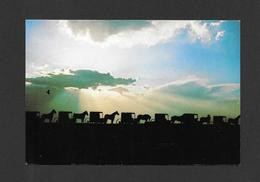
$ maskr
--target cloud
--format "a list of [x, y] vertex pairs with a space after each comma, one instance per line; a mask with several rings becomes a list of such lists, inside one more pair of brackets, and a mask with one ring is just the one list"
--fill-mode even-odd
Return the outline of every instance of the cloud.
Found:
[[137, 30], [147, 26], [151, 23], [150, 22], [143, 20], [127, 20], [129, 21], [121, 20], [73, 20], [69, 20], [65, 22], [67, 23], [67, 25], [75, 36], [85, 36], [90, 35], [93, 40], [99, 42], [105, 41], [109, 36], [125, 31], [133, 30]]
[[215, 41], [216, 39], [217, 41], [221, 39], [224, 35], [225, 31], [221, 31], [217, 32], [217, 33], [215, 37]]
[[219, 26], [225, 21], [221, 20], [219, 21], [211, 22], [210, 25], [213, 26]]
[[236, 83], [222, 84], [214, 85], [210, 85], [207, 80], [192, 76], [187, 79], [181, 80], [179, 80], [165, 84], [155, 89], [156, 92], [164, 93], [181, 96], [187, 98], [193, 99], [194, 100], [198, 99], [209, 100], [226, 100], [239, 99], [240, 97], [240, 84]]
[[174, 38], [182, 32], [186, 33], [192, 42], [199, 41], [203, 43], [206, 43], [212, 40], [212, 34], [209, 27], [209, 23], [201, 21], [192, 21], [184, 20], [186, 21], [176, 20], [178, 21], [170, 20], [138, 20], [134, 21], [130, 20], [87, 20], [64, 20], [59, 22], [65, 31], [66, 32], [76, 39], [82, 40], [93, 43], [99, 45], [105, 46], [116, 45], [120, 47], [130, 47], [138, 45], [149, 47], [158, 44], [168, 42]]
[[207, 23], [203, 23], [195, 21], [191, 21], [189, 27], [190, 25], [189, 34], [189, 35], [192, 41], [194, 41], [198, 40], [204, 43], [209, 42], [211, 39], [211, 34], [208, 28]]
[[126, 92], [129, 92], [129, 90], [123, 87], [117, 87], [115, 88], [110, 89], [108, 90], [114, 91], [120, 94], [121, 95], [122, 95]]
[[48, 64], [45, 64], [40, 66], [36, 66], [33, 64], [32, 63], [32, 67], [36, 69], [37, 70], [42, 71], [40, 70], [44, 70], [48, 68]]
[[[88, 88], [86, 89], [75, 89], [75, 84], [70, 84], [70, 88], [63, 89], [60, 87], [52, 87], [50, 96], [46, 92], [50, 85], [43, 85], [33, 82], [26, 86], [26, 109], [31, 110], [38, 110], [47, 112], [53, 108], [60, 110], [71, 110], [74, 112], [81, 112], [84, 110], [97, 110], [109, 113], [114, 110], [125, 111], [129, 111], [137, 113], [148, 113], [153, 115], [154, 113], [159, 112], [167, 113], [171, 115], [178, 115], [187, 112], [191, 112], [198, 113], [201, 117], [208, 114], [213, 115], [225, 115], [229, 117], [234, 117], [240, 114], [240, 84], [233, 83], [213, 85], [209, 84], [207, 80], [194, 76], [189, 76], [188, 78], [174, 81], [156, 88], [151, 88], [148, 90], [143, 90], [143, 94], [135, 91], [136, 86], [130, 85], [123, 85], [122, 82], [118, 85], [110, 86], [114, 84], [97, 86], [97, 89]], [[57, 78], [61, 74], [58, 74], [53, 78]], [[69, 79], [70, 83], [73, 79]], [[71, 77], [72, 75], [65, 75]]]
[[43, 85], [51, 87], [62, 88], [69, 87], [73, 87], [81, 89], [82, 88], [90, 88], [88, 87], [96, 88], [97, 86], [104, 85], [112, 86], [121, 85], [128, 85], [134, 82], [135, 82], [135, 80], [130, 78], [127, 79], [123, 78], [115, 78], [111, 75], [108, 73], [100, 73], [96, 71], [86, 70], [78, 70], [74, 71], [70, 70], [62, 70], [59, 72], [51, 72], [43, 76], [31, 78], [26, 78], [26, 82], [29, 82], [34, 85]]
[[[155, 89], [144, 99], [154, 103], [154, 109], [158, 112], [163, 112], [175, 114], [181, 114], [187, 112], [192, 112], [197, 113], [202, 116], [207, 114], [214, 115], [225, 115], [229, 117], [234, 117], [240, 114], [240, 84], [235, 83], [231, 83], [215, 85], [211, 85], [207, 80], [193, 76], [190, 78], [179, 80], [165, 84]], [[160, 108], [156, 106], [161, 105]]]

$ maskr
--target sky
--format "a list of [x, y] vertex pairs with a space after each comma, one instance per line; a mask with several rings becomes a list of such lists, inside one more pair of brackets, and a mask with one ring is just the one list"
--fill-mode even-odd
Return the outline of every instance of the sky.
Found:
[[[138, 114], [147, 113], [152, 115], [158, 112], [167, 113], [171, 115], [179, 115], [185, 113], [198, 113], [201, 117], [208, 114], [215, 115], [225, 115], [229, 117], [234, 117], [240, 114], [240, 21], [232, 20], [211, 20], [203, 21], [193, 20], [189, 21], [173, 20], [26, 20], [26, 110], [37, 110], [41, 112], [49, 112], [53, 107], [57, 110], [67, 110], [75, 112], [92, 111], [101, 111], [105, 113], [130, 111]], [[51, 91], [50, 95], [46, 94], [47, 89]]]

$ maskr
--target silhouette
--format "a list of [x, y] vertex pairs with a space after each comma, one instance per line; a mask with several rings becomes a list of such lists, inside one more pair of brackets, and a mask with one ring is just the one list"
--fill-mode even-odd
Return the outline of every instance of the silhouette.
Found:
[[200, 120], [201, 125], [202, 124], [207, 123], [205, 124], [210, 124], [210, 119], [211, 119], [210, 115], [207, 115], [207, 117], [201, 117]]
[[155, 113], [155, 122], [164, 124], [169, 122], [169, 115], [168, 114], [160, 113]]
[[175, 121], [180, 121], [181, 123], [182, 124], [187, 125], [191, 125], [196, 124], [196, 123], [198, 120], [198, 114], [190, 113], [184, 113], [183, 115], [179, 116], [172, 116], [171, 119], [171, 123], [175, 123]]
[[91, 123], [104, 123], [104, 119], [102, 118], [103, 114], [103, 112], [90, 112], [90, 116], [89, 121]]
[[238, 125], [240, 117], [240, 115], [239, 115], [235, 118], [229, 118], [228, 121], [229, 124]]
[[143, 114], [145, 115], [138, 115], [136, 119], [137, 124], [139, 122], [141, 121], [139, 120], [145, 120], [145, 122], [150, 121], [151, 120], [151, 116], [147, 114]]
[[46, 94], [47, 92], [48, 96], [50, 94], [50, 90], [47, 90]]
[[175, 121], [180, 121], [181, 123], [181, 116], [175, 116], [177, 115], [171, 117], [171, 123], [174, 124], [175, 124]]
[[198, 114], [190, 113], [184, 113], [181, 117], [181, 122], [186, 125], [191, 125], [196, 124], [196, 123], [198, 120]]
[[[209, 124], [201, 125], [210, 121], [210, 116], [202, 117], [198, 120], [198, 115], [193, 113], [185, 113], [180, 116], [172, 116], [170, 121], [168, 114], [162, 113], [155, 113], [155, 122], [147, 122], [147, 125], [138, 124], [137, 121], [142, 118], [146, 121], [152, 120], [145, 114], [135, 117], [135, 113], [131, 112], [125, 112], [121, 113], [120, 124], [116, 124], [110, 125], [105, 123], [110, 117], [106, 116], [103, 118], [103, 112], [89, 112], [89, 122], [83, 125], [79, 125], [74, 122], [76, 114], [69, 111], [58, 111], [58, 122], [42, 122], [43, 117], [49, 121], [53, 120], [53, 115], [57, 112], [54, 109], [51, 113], [41, 115], [39, 111], [26, 112], [26, 162], [29, 164], [119, 164], [149, 165], [190, 164], [239, 164], [240, 160], [240, 133], [239, 116], [235, 118], [229, 118], [228, 123], [225, 116], [213, 116], [213, 124]], [[171, 124], [178, 120], [182, 124]], [[108, 116], [116, 115], [115, 112]]]
[[226, 124], [226, 116], [213, 116], [213, 123], [216, 125], [222, 125]]
[[124, 124], [135, 124], [135, 113], [129, 112], [122, 112], [121, 115], [121, 123]]
[[118, 111], [116, 111], [111, 114], [106, 114], [104, 117], [104, 123], [108, 122], [107, 121], [107, 120], [111, 120], [111, 124], [113, 124], [115, 116], [120, 114], [118, 112]]
[[62, 124], [66, 124], [73, 123], [71, 121], [75, 120], [72, 118], [72, 112], [68, 111], [60, 111], [58, 114], [58, 122]]
[[78, 119], [82, 120], [81, 121], [81, 123], [83, 123], [85, 118], [85, 115], [88, 115], [88, 113], [89, 112], [85, 111], [82, 113], [74, 113], [73, 116], [74, 121], [76, 121]]
[[48, 122], [51, 122], [53, 118], [54, 114], [56, 114], [56, 111], [53, 109], [50, 113], [46, 114], [42, 114], [41, 118], [43, 122], [44, 121], [47, 119], [50, 121]]

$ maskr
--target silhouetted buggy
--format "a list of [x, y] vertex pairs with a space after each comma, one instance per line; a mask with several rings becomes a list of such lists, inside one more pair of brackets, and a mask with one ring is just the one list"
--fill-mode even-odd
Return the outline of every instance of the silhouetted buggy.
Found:
[[186, 113], [182, 115], [181, 118], [181, 122], [185, 125], [192, 125], [197, 123], [198, 121], [198, 114], [188, 113]]
[[62, 111], [58, 113], [58, 122], [61, 124], [72, 124], [74, 120], [73, 121], [72, 112], [64, 111]]
[[164, 113], [155, 113], [155, 122], [159, 124], [168, 124], [169, 122], [169, 115]]
[[213, 116], [213, 124], [216, 125], [223, 125], [227, 123], [226, 120], [226, 116]]
[[54, 116], [56, 113], [55, 109], [54, 108], [51, 112], [47, 113], [41, 115], [41, 118], [42, 122], [49, 122], [49, 123], [53, 122]]
[[85, 111], [81, 113], [75, 113], [73, 114], [73, 118], [75, 123], [84, 123], [85, 120], [87, 115], [89, 114], [87, 113], [89, 112]]
[[239, 125], [240, 121], [240, 115], [239, 115], [235, 118], [230, 118], [228, 119], [228, 123], [231, 125]]
[[135, 118], [137, 119], [135, 119], [137, 124], [141, 123], [141, 121], [144, 121], [144, 123], [150, 122], [151, 120], [151, 116], [148, 114], [140, 114]]
[[206, 124], [206, 125], [210, 124], [211, 120], [211, 119], [210, 115], [207, 115], [207, 117], [201, 117], [199, 122], [201, 125]]
[[89, 117], [89, 122], [92, 123], [104, 123], [103, 114], [103, 112], [90, 112]]
[[121, 115], [121, 123], [124, 124], [136, 124], [135, 115], [135, 113], [129, 112], [122, 112]]
[[179, 116], [173, 116], [171, 117], [171, 121], [174, 125], [175, 121], [179, 121], [181, 124], [188, 125], [192, 125], [198, 123], [198, 114], [190, 113], [184, 113], [183, 115]]

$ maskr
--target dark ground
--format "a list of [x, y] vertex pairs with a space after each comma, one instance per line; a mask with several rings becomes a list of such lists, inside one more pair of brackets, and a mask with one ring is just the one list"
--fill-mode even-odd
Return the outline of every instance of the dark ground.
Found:
[[88, 124], [84, 123], [78, 124], [68, 124], [62, 125], [58, 123], [54, 123], [34, 124], [38, 122], [27, 121], [26, 126], [26, 159], [27, 163], [40, 164], [150, 164], [154, 165], [185, 164], [240, 164], [240, 125], [222, 125], [218, 126], [213, 124], [205, 125], [188, 126], [175, 124], [154, 124], [156, 123], [133, 125], [124, 125], [116, 124], [112, 125], [104, 124]]

